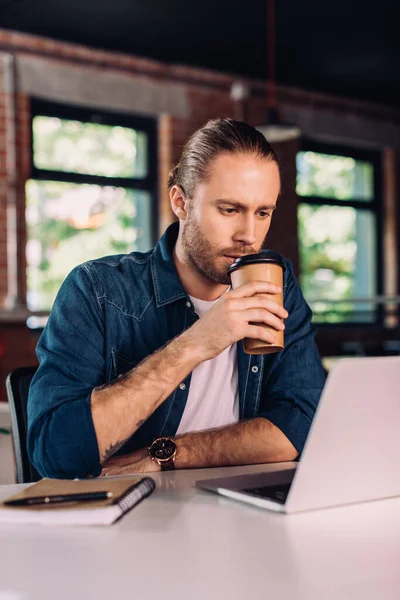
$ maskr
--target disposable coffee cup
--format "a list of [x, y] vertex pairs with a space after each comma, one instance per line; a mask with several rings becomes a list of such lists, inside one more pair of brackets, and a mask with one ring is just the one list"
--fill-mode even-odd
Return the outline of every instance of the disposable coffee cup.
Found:
[[[233, 290], [253, 280], [271, 282], [279, 286], [282, 291], [277, 294], [259, 294], [264, 297], [272, 300], [283, 306], [283, 274], [285, 267], [281, 256], [277, 253], [271, 250], [264, 250], [259, 253], [247, 255], [236, 259], [228, 269]], [[268, 354], [280, 351], [284, 348], [284, 330], [276, 330], [262, 323], [252, 323], [250, 324], [261, 326], [272, 332], [276, 339], [275, 343], [268, 343], [263, 340], [251, 338], [243, 338], [244, 351], [249, 354]]]

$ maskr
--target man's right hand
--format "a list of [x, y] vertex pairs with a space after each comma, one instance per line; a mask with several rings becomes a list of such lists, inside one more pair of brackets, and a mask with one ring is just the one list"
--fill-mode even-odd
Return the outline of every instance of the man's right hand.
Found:
[[284, 326], [281, 320], [288, 317], [288, 313], [280, 304], [269, 297], [278, 294], [282, 291], [280, 287], [270, 282], [254, 281], [245, 284], [224, 294], [215, 305], [186, 332], [196, 344], [199, 351], [203, 357], [203, 361], [214, 358], [231, 345], [245, 338], [260, 339], [268, 343], [276, 342], [274, 332], [260, 325], [257, 325], [261, 323], [277, 331], [283, 330]]

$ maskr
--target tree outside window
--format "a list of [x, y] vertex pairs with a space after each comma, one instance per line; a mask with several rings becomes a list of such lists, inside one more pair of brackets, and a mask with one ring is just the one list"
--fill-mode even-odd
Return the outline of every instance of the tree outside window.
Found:
[[27, 307], [33, 311], [50, 310], [61, 283], [72, 269], [83, 262], [106, 255], [149, 250], [155, 243], [156, 222], [155, 193], [156, 185], [155, 168], [155, 122], [151, 119], [136, 119], [116, 114], [97, 114], [87, 110], [37, 102], [33, 106], [32, 131], [33, 148], [32, 177], [26, 184], [27, 262]]
[[372, 299], [379, 291], [377, 272], [378, 238], [377, 234], [379, 209], [376, 191], [377, 187], [378, 169], [376, 160], [372, 157], [353, 155], [318, 151], [311, 148], [297, 153], [297, 192], [301, 199], [298, 210], [299, 243], [300, 247], [300, 281], [305, 296], [314, 312], [314, 321], [318, 323], [374, 323], [377, 318], [376, 304]]

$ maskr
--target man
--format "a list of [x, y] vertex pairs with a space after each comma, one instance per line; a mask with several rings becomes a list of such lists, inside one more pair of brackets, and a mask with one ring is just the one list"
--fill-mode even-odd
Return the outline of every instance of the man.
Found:
[[[260, 294], [277, 294], [281, 290], [272, 283], [254, 282], [230, 291], [227, 269], [236, 257], [258, 252], [263, 246], [280, 191], [279, 167], [273, 150], [261, 134], [245, 123], [216, 119], [192, 135], [169, 179], [171, 206], [179, 222], [169, 227], [153, 251], [104, 258], [86, 263], [73, 270], [62, 286], [36, 350], [41, 364], [31, 385], [28, 407], [28, 452], [40, 474], [52, 477], [81, 477], [161, 470], [296, 460], [303, 447], [325, 379], [311, 326], [311, 312], [303, 298], [289, 262], [285, 260], [284, 307]], [[273, 330], [285, 329], [285, 350], [266, 356], [244, 354], [241, 341], [245, 336], [274, 342]], [[268, 324], [269, 330], [256, 323]]]

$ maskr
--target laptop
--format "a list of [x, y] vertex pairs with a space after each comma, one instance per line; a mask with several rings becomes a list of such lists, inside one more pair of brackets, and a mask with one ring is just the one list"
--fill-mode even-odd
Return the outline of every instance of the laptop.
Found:
[[277, 512], [288, 513], [319, 509], [400, 496], [400, 356], [340, 359], [330, 370], [298, 467], [263, 472], [197, 481], [195, 486], [225, 496]]

